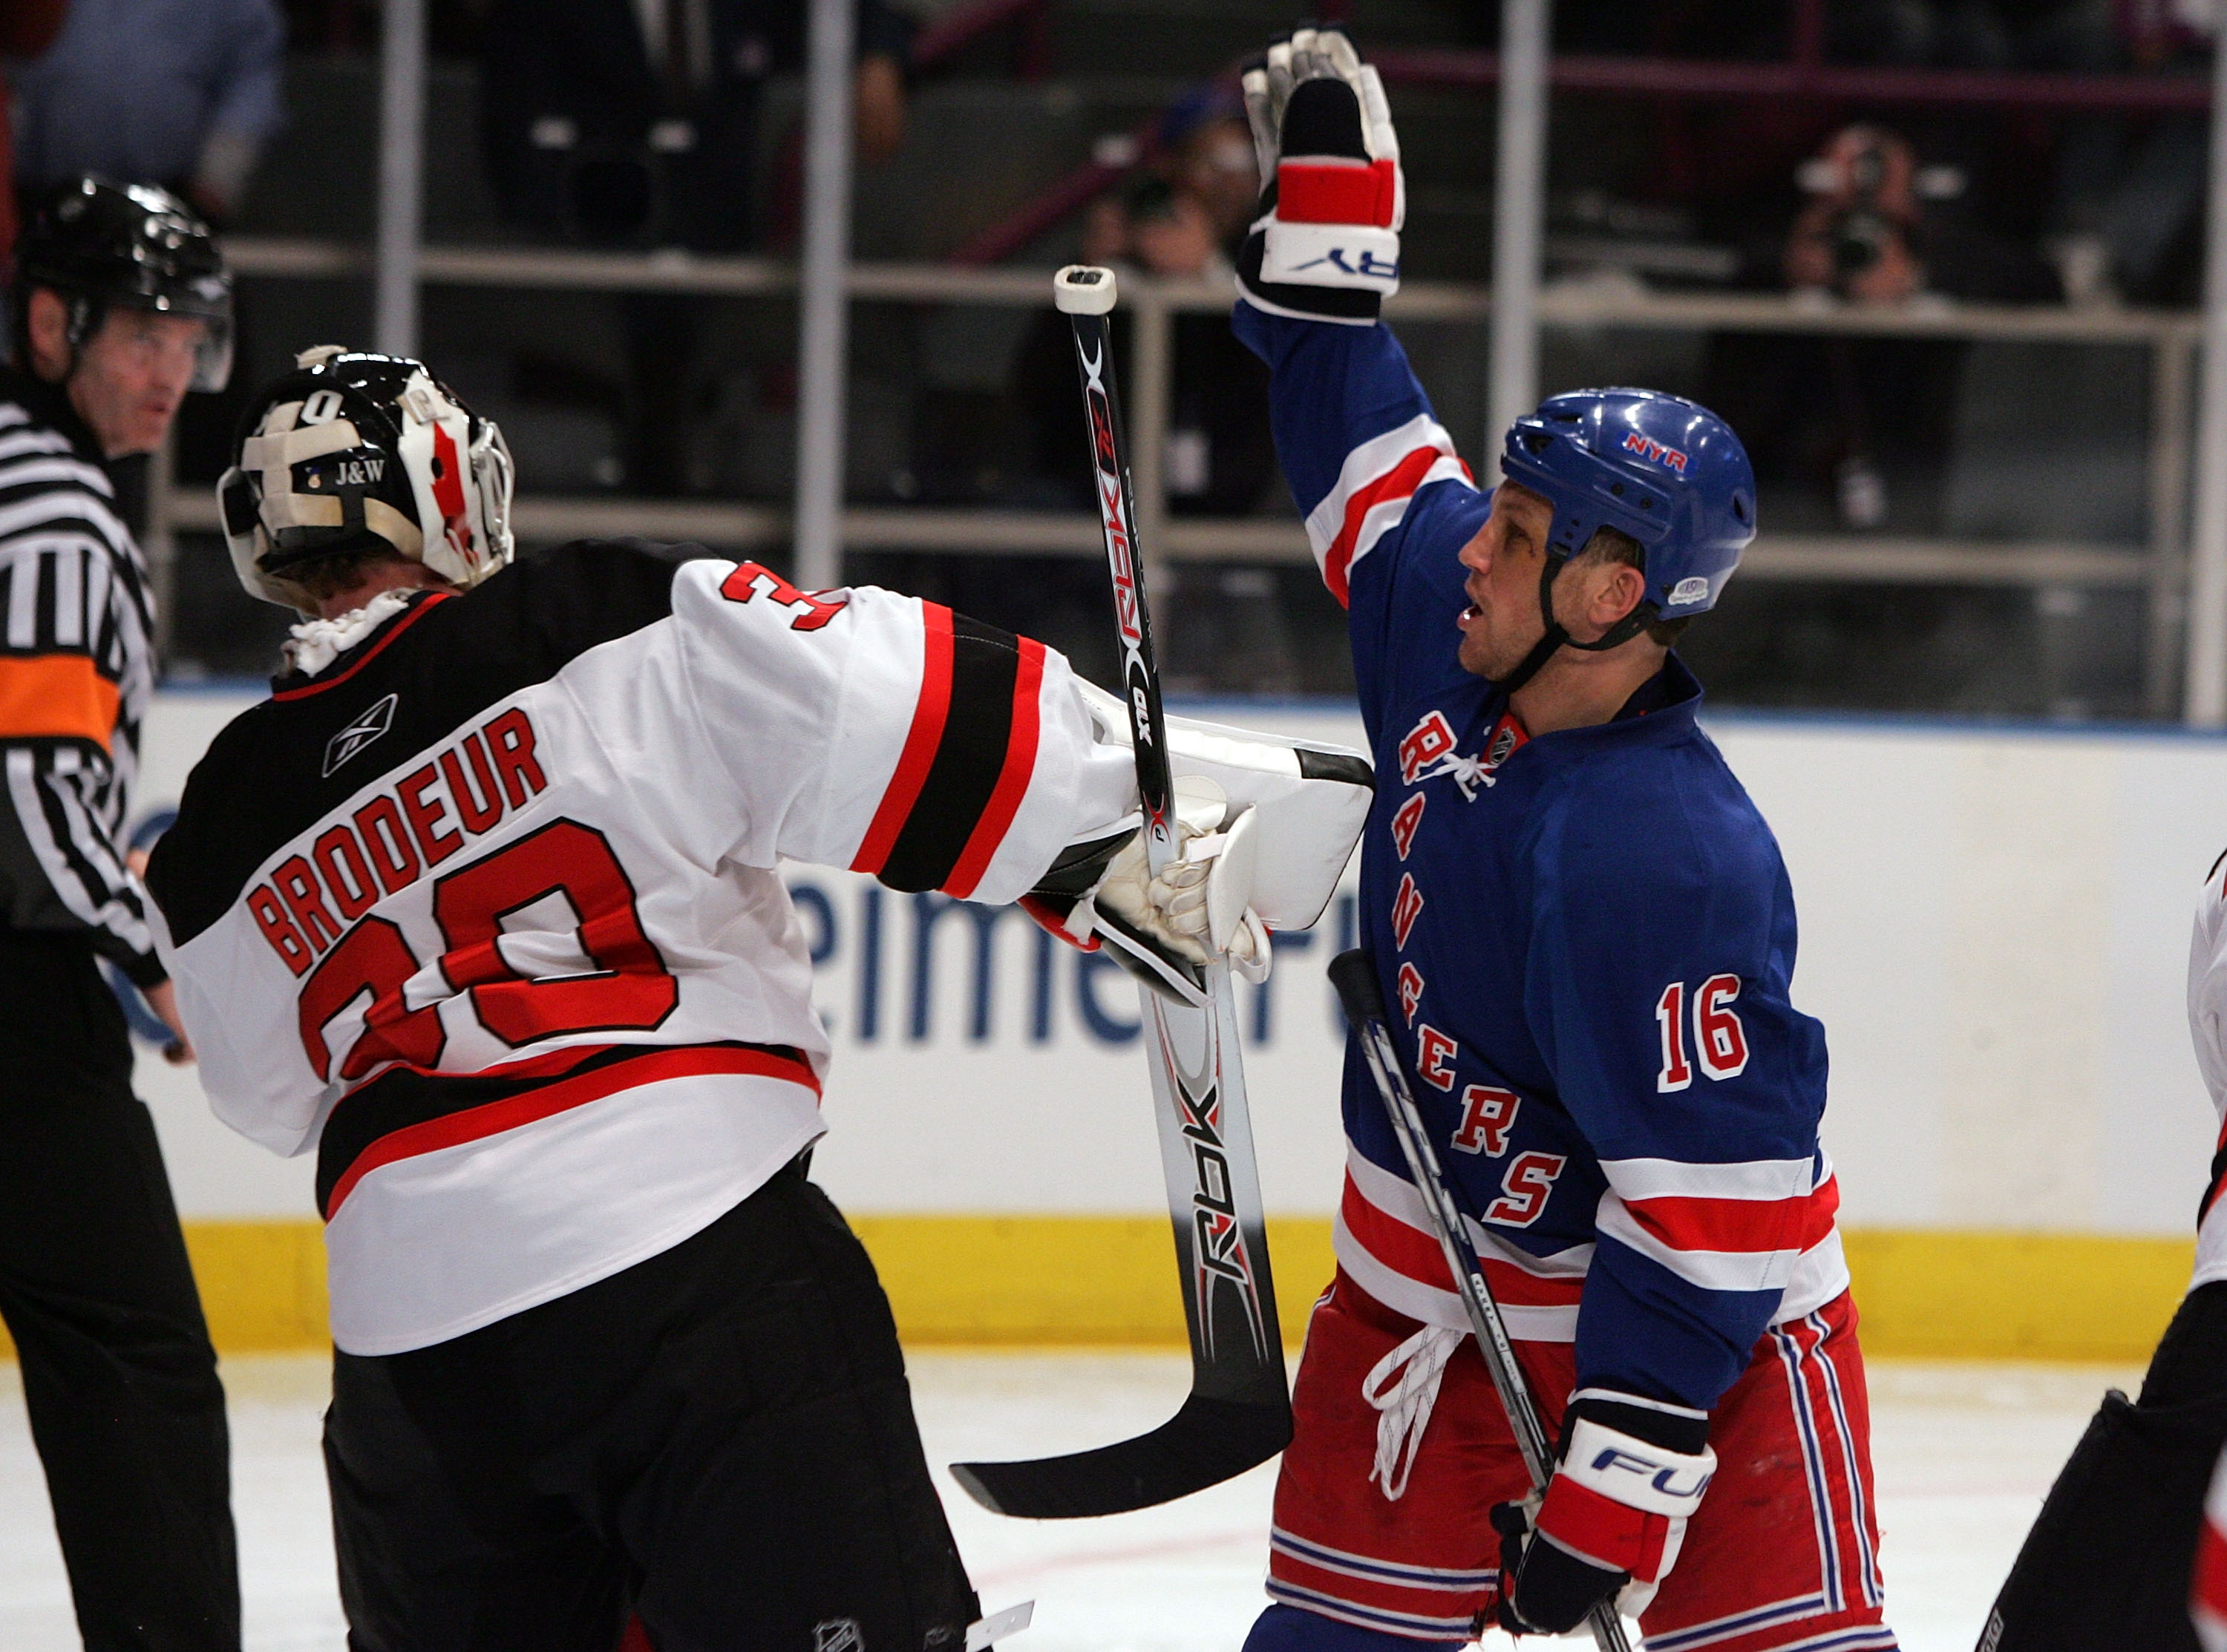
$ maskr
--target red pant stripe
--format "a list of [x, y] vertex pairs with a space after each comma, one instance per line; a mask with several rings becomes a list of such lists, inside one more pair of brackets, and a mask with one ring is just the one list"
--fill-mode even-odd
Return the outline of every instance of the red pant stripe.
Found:
[[1770, 1334], [1784, 1369], [1796, 1438], [1799, 1441], [1827, 1611], [1835, 1612], [1844, 1610], [1847, 1604], [1831, 1505], [1826, 1485], [1824, 1455], [1809, 1389], [1805, 1336], [1815, 1341], [1815, 1333], [1805, 1323], [1773, 1328]]
[[[1869, 1506], [1866, 1477], [1858, 1469], [1856, 1449], [1840, 1373], [1829, 1359], [1815, 1362], [1839, 1441], [1843, 1477], [1841, 1482], [1848, 1496], [1850, 1517], [1842, 1528], [1855, 1553], [1866, 1604], [1875, 1607], [1884, 1604], [1884, 1586], [1873, 1534], [1873, 1521]], [[1815, 1330], [1821, 1345], [1829, 1330], [1820, 1315], [1811, 1314], [1807, 1321]]]

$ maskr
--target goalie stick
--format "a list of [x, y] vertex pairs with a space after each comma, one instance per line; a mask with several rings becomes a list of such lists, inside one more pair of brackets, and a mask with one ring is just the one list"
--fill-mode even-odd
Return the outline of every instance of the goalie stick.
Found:
[[[1228, 966], [1217, 958], [1192, 981], [1139, 987], [1192, 1358], [1193, 1387], [1175, 1417], [1149, 1433], [1094, 1450], [1043, 1460], [953, 1464], [952, 1473], [978, 1502], [1003, 1515], [1037, 1519], [1099, 1516], [1164, 1503], [1226, 1480], [1270, 1458], [1290, 1441], [1292, 1416], [1249, 1125]], [[1177, 853], [1173, 791], [1107, 321], [1117, 297], [1113, 271], [1070, 265], [1055, 277], [1055, 301], [1072, 323], [1107, 558], [1151, 869], [1157, 872]]]
[[[1388, 1030], [1385, 1005], [1372, 956], [1358, 947], [1342, 954], [1330, 964], [1328, 974], [1348, 1017], [1436, 1236], [1528, 1475], [1534, 1498], [1542, 1493], [1553, 1469], [1553, 1454], [1498, 1309], [1426, 1133]], [[1628, 1637], [1612, 1598], [1598, 1605], [1586, 1619], [1599, 1652], [1631, 1652]]]

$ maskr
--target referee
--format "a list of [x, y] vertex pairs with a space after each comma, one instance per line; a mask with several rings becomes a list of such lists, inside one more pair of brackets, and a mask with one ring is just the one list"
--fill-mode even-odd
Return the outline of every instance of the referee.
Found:
[[[231, 279], [205, 226], [169, 193], [86, 178], [50, 197], [17, 240], [10, 301], [13, 358], [0, 376], [0, 736], [6, 790], [0, 802], [0, 1311], [19, 1351], [24, 1392], [86, 1652], [238, 1652], [239, 1611], [223, 1394], [150, 1117], [134, 1094], [127, 1027], [96, 960], [114, 963], [175, 1031], [181, 1024], [145, 922], [143, 890], [120, 846], [154, 676], [152, 603], [143, 555], [118, 514], [107, 462], [158, 448], [186, 392], [220, 388], [230, 368]], [[171, 1059], [191, 1059], [181, 1032]]]

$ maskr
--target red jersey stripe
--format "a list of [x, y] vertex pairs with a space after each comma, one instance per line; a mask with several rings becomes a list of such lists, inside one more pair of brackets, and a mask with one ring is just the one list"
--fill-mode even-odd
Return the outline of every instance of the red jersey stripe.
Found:
[[2208, 1615], [2216, 1623], [2227, 1624], [2227, 1537], [2207, 1512], [2207, 1517], [2199, 1528], [2192, 1575], [2192, 1604], [2198, 1612]]
[[386, 1164], [506, 1132], [621, 1092], [667, 1080], [716, 1074], [766, 1076], [801, 1084], [819, 1094], [820, 1082], [807, 1062], [759, 1049], [717, 1046], [647, 1047], [642, 1056], [389, 1132], [364, 1151], [335, 1184], [324, 1214], [329, 1223], [362, 1177]]
[[1669, 1196], [1625, 1202], [1633, 1220], [1663, 1245], [1677, 1250], [1724, 1253], [1768, 1253], [1809, 1250], [1830, 1231], [1838, 1202], [1836, 1177], [1801, 1198], [1766, 1201]]
[[272, 698], [277, 701], [292, 701], [318, 693], [348, 681], [412, 627], [428, 611], [457, 594], [450, 591], [435, 591], [412, 605], [385, 635], [366, 650], [344, 671], [331, 679], [273, 693]]
[[[1438, 1240], [1374, 1206], [1349, 1177], [1342, 1198], [1341, 1210], [1348, 1232], [1380, 1263], [1394, 1272], [1438, 1291], [1450, 1292], [1453, 1289]], [[1507, 1306], [1566, 1307], [1578, 1302], [1582, 1295], [1583, 1279], [1543, 1279], [1495, 1257], [1481, 1257], [1487, 1282], [1497, 1301]]]
[[1390, 499], [1412, 494], [1432, 467], [1448, 456], [1438, 447], [1420, 447], [1410, 452], [1394, 467], [1356, 490], [1348, 499], [1340, 531], [1324, 554], [1324, 582], [1343, 606], [1349, 603], [1348, 571], [1364, 518], [1372, 508]]
[[959, 898], [971, 896], [997, 852], [1033, 778], [1039, 740], [1040, 697], [1045, 658], [1043, 644], [1020, 637], [1007, 747], [1001, 772], [984, 811], [957, 860], [944, 889]]
[[493, 1065], [467, 1074], [444, 1073], [440, 1068], [402, 1062], [390, 1062], [381, 1066], [375, 1074], [350, 1087], [345, 1094], [351, 1095], [399, 1069], [432, 1077], [515, 1080], [559, 1076], [591, 1058], [603, 1055], [617, 1046], [610, 1044], [569, 1045], [539, 1054]]
[[949, 711], [953, 671], [952, 611], [939, 604], [923, 603], [924, 644], [922, 687], [912, 720], [897, 768], [850, 869], [871, 874], [882, 871], [935, 762]]

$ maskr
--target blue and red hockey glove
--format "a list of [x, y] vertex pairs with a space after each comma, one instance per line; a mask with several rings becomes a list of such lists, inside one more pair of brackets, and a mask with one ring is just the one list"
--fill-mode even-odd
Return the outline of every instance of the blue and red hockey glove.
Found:
[[1405, 194], [1397, 141], [1380, 79], [1338, 31], [1300, 30], [1271, 48], [1263, 61], [1246, 71], [1241, 83], [1264, 188], [1258, 218], [1238, 258], [1238, 281], [1249, 302], [1271, 313], [1364, 325], [1375, 322], [1383, 297], [1398, 290]]
[[1716, 1467], [1705, 1413], [1604, 1390], [1586, 1390], [1573, 1399], [1566, 1418], [1560, 1459], [1535, 1516], [1525, 1503], [1501, 1503], [1491, 1514], [1502, 1538], [1501, 1626], [1515, 1634], [1562, 1634], [1577, 1628], [1598, 1605], [1612, 1598], [1627, 1616], [1642, 1612], [1676, 1559], [1687, 1522], [1701, 1502]]

